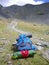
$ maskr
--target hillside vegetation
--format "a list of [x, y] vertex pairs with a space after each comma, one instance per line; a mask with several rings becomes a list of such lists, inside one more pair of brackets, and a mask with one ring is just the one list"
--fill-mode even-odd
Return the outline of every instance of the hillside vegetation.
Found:
[[40, 38], [44, 38], [45, 41], [49, 41], [49, 26], [45, 24], [31, 23], [33, 22], [30, 23], [29, 21], [29, 23], [24, 21], [20, 21], [22, 22], [19, 22], [16, 28], [18, 28], [18, 29], [26, 31], [32, 33], [34, 37], [36, 37], [40, 39]]

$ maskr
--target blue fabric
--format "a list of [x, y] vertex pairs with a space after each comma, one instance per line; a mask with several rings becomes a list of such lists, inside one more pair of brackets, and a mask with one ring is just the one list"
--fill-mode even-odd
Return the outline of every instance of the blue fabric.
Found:
[[19, 48], [17, 49], [21, 51], [22, 50], [35, 50], [35, 46], [33, 45], [32, 44], [32, 40], [31, 42], [30, 38], [26, 37], [26, 35], [25, 34], [21, 34], [19, 37], [19, 39], [16, 44], [16, 46]]
[[36, 46], [32, 44], [32, 50], [37, 50]]

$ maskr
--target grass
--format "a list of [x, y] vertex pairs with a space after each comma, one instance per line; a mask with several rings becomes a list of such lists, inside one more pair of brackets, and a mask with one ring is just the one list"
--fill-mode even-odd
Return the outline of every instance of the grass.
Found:
[[44, 38], [45, 41], [49, 41], [49, 26], [45, 24], [40, 24], [34, 23], [30, 23], [22, 21], [23, 22], [19, 22], [16, 28], [20, 29], [21, 30], [28, 31], [26, 32], [31, 32], [32, 33], [34, 37], [40, 38]]
[[14, 64], [17, 65], [15, 64], [20, 65], [18, 64], [23, 65], [48, 65], [48, 62], [44, 59], [38, 54], [35, 54], [35, 56], [30, 58], [23, 59], [13, 60], [13, 64]]
[[[10, 41], [6, 43], [6, 40], [5, 41], [5, 45], [3, 45], [4, 50], [5, 49], [3, 53], [0, 53], [0, 65], [7, 65], [6, 60], [7, 54], [10, 54], [14, 52], [11, 50], [12, 42], [13, 44], [16, 38], [19, 34], [18, 33], [13, 31], [9, 29], [7, 29], [7, 27], [11, 21], [7, 20], [0, 20], [0, 38], [6, 38], [7, 40], [8, 41]], [[12, 60], [11, 58], [11, 60], [13, 64], [14, 65], [49, 65], [49, 64], [46, 60], [41, 57], [39, 51], [36, 55], [35, 53], [35, 56], [30, 58], [22, 59]], [[29, 31], [33, 33], [34, 35], [39, 34], [37, 35], [41, 34], [43, 37], [43, 32], [45, 31], [45, 30], [49, 30], [48, 28], [49, 26], [45, 26], [47, 27], [43, 26], [41, 27], [44, 28], [44, 31], [43, 30], [42, 28], [40, 31], [41, 26], [40, 28], [41, 25], [38, 26], [38, 24], [34, 25], [36, 24], [30, 23], [19, 22], [18, 24], [18, 28], [22, 30]], [[0, 41], [0, 45], [4, 44], [4, 43], [1, 39]], [[38, 32], [35, 32], [36, 31]], [[44, 34], [45, 34], [46, 33], [44, 33]]]
[[[7, 56], [7, 54], [11, 54], [12, 53], [11, 47], [13, 42], [14, 43], [15, 40], [18, 35], [19, 34], [7, 28], [10, 22], [9, 20], [0, 20], [0, 38], [1, 40], [0, 40], [0, 47], [2, 47], [2, 44], [4, 49], [5, 49], [3, 53], [0, 53], [0, 65], [8, 65], [5, 63], [5, 58]], [[6, 43], [6, 41], [8, 42]], [[5, 45], [3, 45], [4, 43]], [[5, 39], [4, 38], [5, 38]], [[5, 41], [5, 42], [4, 42]]]
[[15, 32], [10, 29], [8, 29], [8, 26], [10, 22], [7, 20], [5, 21], [1, 20], [0, 23], [0, 38], [6, 38], [10, 40], [12, 40], [16, 38], [18, 34], [18, 33]]

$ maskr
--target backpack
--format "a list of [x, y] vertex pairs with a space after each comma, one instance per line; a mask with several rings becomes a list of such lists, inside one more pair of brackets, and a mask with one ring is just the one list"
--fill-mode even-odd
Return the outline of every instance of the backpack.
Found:
[[29, 37], [28, 38], [25, 34], [21, 34], [20, 36], [19, 34], [19, 39], [17, 41], [16, 46], [17, 46], [19, 50], [28, 50], [32, 48], [32, 42]]

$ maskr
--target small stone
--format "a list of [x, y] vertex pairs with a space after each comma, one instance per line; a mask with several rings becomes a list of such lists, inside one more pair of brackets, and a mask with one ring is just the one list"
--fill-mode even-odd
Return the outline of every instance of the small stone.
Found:
[[44, 38], [40, 38], [40, 40], [44, 40]]
[[1, 53], [5, 50], [3, 48], [0, 48], [0, 53]]
[[7, 65], [12, 65], [12, 63], [13, 62], [9, 61], [8, 60]]
[[37, 42], [39, 43], [37, 43], [35, 44], [40, 46], [41, 44], [42, 43]]

